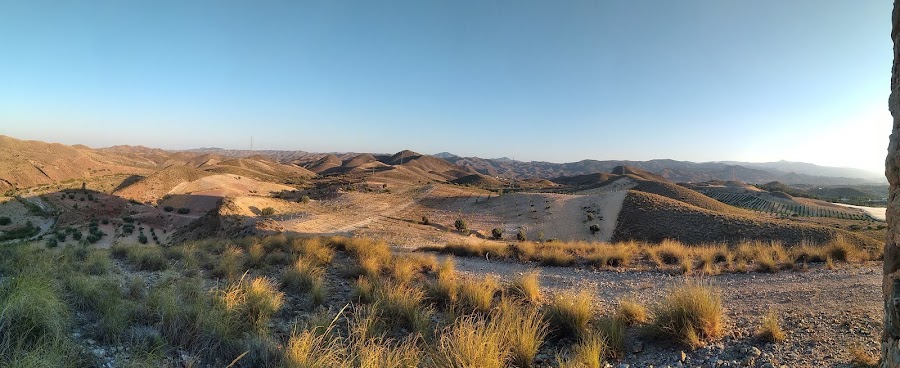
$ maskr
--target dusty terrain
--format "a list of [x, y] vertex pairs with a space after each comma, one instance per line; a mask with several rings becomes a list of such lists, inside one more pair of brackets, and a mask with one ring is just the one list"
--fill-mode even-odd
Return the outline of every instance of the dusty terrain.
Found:
[[[626, 349], [628, 353], [622, 363], [638, 367], [678, 366], [681, 361], [680, 352], [685, 351], [688, 355], [683, 365], [706, 367], [730, 366], [734, 367], [774, 365], [792, 367], [849, 367], [849, 348], [855, 345], [863, 346], [872, 354], [876, 354], [882, 324], [881, 263], [874, 262], [863, 265], [851, 265], [830, 271], [816, 265], [806, 272], [727, 274], [708, 277], [704, 279], [722, 292], [729, 320], [729, 336], [707, 347], [692, 351], [634, 334]], [[566, 267], [540, 267], [542, 286], [551, 294], [566, 290], [588, 290], [599, 299], [600, 308], [611, 310], [619, 299], [632, 296], [649, 305], [656, 303], [667, 290], [682, 280], [683, 276], [654, 271], [598, 271]], [[473, 276], [492, 274], [506, 280], [533, 269], [534, 265], [503, 262], [491, 262], [481, 259], [457, 258], [457, 269]], [[787, 334], [786, 340], [778, 344], [766, 343], [753, 336], [760, 323], [760, 319], [771, 307], [778, 311]], [[745, 364], [755, 355], [754, 364]], [[753, 348], [759, 349], [758, 356]]]

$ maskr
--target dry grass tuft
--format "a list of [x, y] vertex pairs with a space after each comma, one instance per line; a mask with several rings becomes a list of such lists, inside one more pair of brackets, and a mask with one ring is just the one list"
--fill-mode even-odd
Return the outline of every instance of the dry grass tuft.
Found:
[[649, 320], [647, 308], [636, 300], [634, 299], [624, 299], [619, 301], [618, 307], [616, 310], [616, 318], [622, 321], [627, 326], [638, 324], [644, 324]]
[[260, 277], [247, 281], [242, 279], [237, 283], [229, 286], [220, 292], [219, 298], [226, 310], [232, 317], [237, 325], [242, 326], [247, 330], [254, 329], [261, 331], [265, 330], [270, 319], [282, 306], [284, 302], [284, 294], [278, 290], [276, 285], [272, 280], [265, 277]]
[[499, 290], [499, 282], [496, 277], [489, 275], [480, 281], [472, 279], [465, 279], [459, 282], [458, 292], [459, 304], [464, 310], [486, 313], [490, 311], [495, 293]]
[[711, 287], [693, 282], [686, 282], [673, 288], [665, 298], [653, 308], [653, 313], [652, 329], [660, 335], [674, 339], [693, 348], [701, 346], [704, 341], [719, 338], [724, 334], [724, 310], [722, 306], [721, 297]]
[[597, 334], [590, 334], [582, 338], [577, 344], [572, 347], [568, 357], [564, 359], [557, 357], [559, 368], [602, 368], [603, 358], [607, 353], [608, 348], [606, 340], [601, 336]]
[[499, 368], [504, 367], [509, 356], [509, 351], [506, 347], [507, 339], [504, 335], [505, 331], [490, 323], [487, 317], [476, 315], [468, 315], [460, 318], [441, 334], [438, 348], [433, 358], [435, 366], [441, 367], [464, 368]]
[[505, 343], [510, 354], [511, 363], [518, 367], [530, 367], [536, 355], [548, 332], [548, 327], [543, 320], [540, 312], [532, 307], [521, 307], [509, 300], [502, 300], [498, 311], [492, 317], [492, 322], [496, 324], [506, 338]]
[[757, 336], [767, 341], [777, 343], [783, 341], [785, 338], [785, 334], [780, 325], [777, 313], [774, 309], [770, 309], [768, 313], [762, 318], [761, 324], [757, 332]]
[[593, 299], [592, 295], [586, 292], [581, 292], [577, 294], [570, 292], [564, 292], [554, 296], [549, 305], [545, 306], [545, 317], [554, 334], [558, 337], [563, 338], [581, 338], [589, 335], [589, 324], [593, 316]]
[[874, 355], [867, 351], [863, 346], [859, 345], [854, 345], [849, 348], [850, 360], [850, 365], [854, 368], [878, 368], [880, 363], [878, 358]]
[[512, 282], [509, 289], [512, 295], [529, 304], [537, 305], [542, 299], [539, 278], [540, 274], [538, 270], [534, 270], [515, 277]]

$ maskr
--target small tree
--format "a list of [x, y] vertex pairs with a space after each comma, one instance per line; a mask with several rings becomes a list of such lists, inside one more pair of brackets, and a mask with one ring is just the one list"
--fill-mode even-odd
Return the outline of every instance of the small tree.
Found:
[[516, 236], [517, 240], [521, 241], [525, 241], [527, 240], [527, 236], [524, 229], [519, 229], [519, 230]]
[[266, 207], [261, 210], [261, 215], [265, 217], [271, 216], [275, 214], [275, 212], [274, 208], [270, 207]]
[[457, 219], [454, 224], [455, 228], [459, 231], [463, 231], [467, 230], [467, 224], [464, 219], [459, 218], [461, 219]]
[[500, 239], [502, 238], [503, 230], [500, 228], [493, 228], [492, 231], [492, 236], [496, 239]]
[[600, 228], [598, 224], [591, 224], [589, 228], [592, 234], [595, 234], [600, 231]]

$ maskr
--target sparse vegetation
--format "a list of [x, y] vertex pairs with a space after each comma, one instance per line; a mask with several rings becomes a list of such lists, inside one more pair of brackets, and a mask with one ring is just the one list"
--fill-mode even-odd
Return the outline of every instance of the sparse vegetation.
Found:
[[503, 231], [501, 228], [493, 228], [491, 232], [494, 239], [502, 239]]
[[766, 315], [762, 319], [761, 324], [757, 332], [757, 336], [764, 340], [776, 343], [780, 342], [785, 339], [785, 334], [781, 327], [777, 313], [774, 309], [770, 309]]
[[460, 219], [455, 220], [454, 225], [455, 226], [456, 230], [461, 232], [466, 231], [468, 227], [466, 221], [460, 218]]
[[176, 212], [183, 215], [191, 213], [189, 208], [181, 207], [182, 208], [178, 208]]
[[265, 207], [267, 208], [263, 208], [260, 212], [260, 215], [264, 217], [268, 217], [274, 215], [275, 213], [275, 209], [271, 207]]
[[724, 311], [719, 294], [709, 286], [689, 281], [672, 288], [662, 301], [653, 306], [653, 320], [651, 324], [652, 329], [658, 334], [672, 339], [693, 348], [702, 346], [705, 341], [717, 339], [724, 334]]

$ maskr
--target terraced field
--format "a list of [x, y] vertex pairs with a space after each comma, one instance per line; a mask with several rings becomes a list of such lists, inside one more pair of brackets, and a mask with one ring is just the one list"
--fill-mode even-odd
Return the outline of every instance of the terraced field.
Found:
[[876, 220], [864, 212], [854, 209], [844, 209], [837, 207], [832, 207], [800, 204], [795, 202], [793, 203], [783, 203], [793, 201], [778, 198], [764, 194], [754, 193], [733, 193], [722, 191], [710, 190], [712, 191], [703, 191], [704, 194], [723, 203], [759, 212], [788, 216], [815, 217], [823, 217], [844, 219], [851, 220]]

